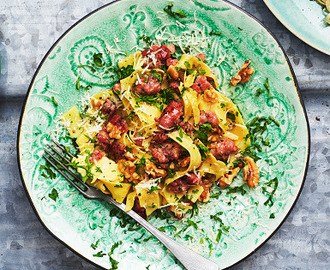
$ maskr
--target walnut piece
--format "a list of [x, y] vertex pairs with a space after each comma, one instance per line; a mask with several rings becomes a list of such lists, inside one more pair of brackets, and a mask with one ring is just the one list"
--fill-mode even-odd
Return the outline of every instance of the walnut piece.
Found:
[[136, 159], [136, 157], [133, 153], [129, 152], [125, 152], [124, 156], [130, 161], [135, 161]]
[[91, 103], [93, 107], [93, 108], [100, 109], [100, 108], [103, 104], [104, 100], [100, 99], [97, 99], [94, 97], [91, 98]]
[[178, 166], [182, 168], [187, 167], [190, 163], [190, 156], [187, 157], [183, 159], [178, 162]]
[[240, 169], [238, 166], [236, 169], [235, 167], [232, 171], [219, 179], [219, 184], [220, 188], [224, 189], [225, 188], [231, 184], [233, 180], [237, 175], [240, 170]]
[[179, 76], [179, 73], [176, 68], [172, 65], [168, 67], [167, 71], [169, 75], [170, 75], [173, 80], [177, 80]]
[[209, 89], [204, 92], [203, 99], [207, 102], [211, 103], [215, 103], [219, 102], [219, 98], [216, 92], [213, 90], [212, 90]]
[[133, 182], [136, 184], [139, 182], [138, 180], [141, 178], [136, 171], [136, 168], [133, 162], [123, 159], [122, 159], [118, 161], [118, 169], [125, 177], [128, 181]]
[[206, 202], [209, 201], [210, 197], [210, 190], [212, 186], [212, 182], [208, 180], [204, 179], [202, 181], [201, 187], [202, 186], [204, 190], [203, 191], [198, 199], [198, 201]]
[[145, 171], [147, 174], [151, 175], [155, 178], [156, 177], [165, 177], [167, 173], [166, 174], [166, 170], [157, 168], [155, 164], [152, 162], [148, 160], [146, 160]]
[[251, 157], [245, 157], [244, 159], [247, 163], [247, 164], [243, 169], [243, 180], [246, 181], [247, 181], [248, 186], [252, 188], [257, 187], [259, 182], [259, 171], [257, 166], [254, 161]]
[[230, 83], [232, 86], [236, 86], [237, 84], [241, 82], [242, 83], [248, 82], [255, 71], [254, 68], [249, 68], [249, 66], [251, 62], [250, 60], [246, 60], [242, 67], [235, 75], [231, 80]]
[[110, 122], [108, 122], [106, 126], [106, 129], [109, 134], [109, 136], [110, 138], [119, 139], [121, 138], [121, 131], [114, 125]]

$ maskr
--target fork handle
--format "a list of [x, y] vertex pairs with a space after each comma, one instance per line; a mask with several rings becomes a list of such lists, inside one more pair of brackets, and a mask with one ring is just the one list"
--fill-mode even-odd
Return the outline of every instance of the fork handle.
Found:
[[209, 260], [189, 249], [185, 247], [178, 243], [156, 228], [147, 221], [140, 216], [136, 212], [132, 211], [125, 212], [125, 205], [117, 203], [111, 196], [102, 196], [102, 199], [109, 203], [114, 205], [134, 219], [137, 222], [154, 236], [176, 257], [187, 270], [220, 270], [219, 266], [215, 263]]

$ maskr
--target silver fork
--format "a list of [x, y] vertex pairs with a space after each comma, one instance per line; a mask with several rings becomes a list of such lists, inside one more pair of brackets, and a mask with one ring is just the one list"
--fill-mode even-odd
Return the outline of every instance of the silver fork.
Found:
[[[125, 204], [120, 204], [113, 199], [111, 195], [106, 195], [99, 190], [84, 183], [77, 175], [50, 152], [49, 150], [45, 149], [43, 156], [59, 173], [87, 199], [101, 199], [115, 206], [135, 220], [137, 222], [154, 236], [176, 257], [187, 270], [220, 270], [219, 266], [215, 263], [194, 252], [178, 243], [153, 226], [147, 221], [132, 210], [125, 212]], [[66, 151], [64, 147], [57, 142], [52, 140], [56, 147], [48, 144], [48, 147], [69, 164], [74, 156], [70, 153]], [[61, 166], [64, 169], [60, 169], [57, 165]], [[68, 155], [70, 159], [65, 156], [64, 153]], [[75, 182], [73, 180], [77, 181], [79, 185]], [[58, 150], [59, 148], [63, 153]]]

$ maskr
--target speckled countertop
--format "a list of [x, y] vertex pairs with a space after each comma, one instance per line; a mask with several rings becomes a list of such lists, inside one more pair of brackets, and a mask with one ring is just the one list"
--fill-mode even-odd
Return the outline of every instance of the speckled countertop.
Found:
[[[60, 35], [79, 19], [93, 10], [109, 2], [104, 0], [58, 0], [54, 1], [40, 0], [1, 0], [0, 5], [0, 42], [1, 64], [0, 95], [0, 264], [0, 270], [34, 269], [43, 270], [55, 269], [62, 270], [74, 269], [89, 270], [98, 269], [82, 259], [52, 237], [43, 227], [34, 213], [22, 186], [17, 164], [16, 137], [20, 113], [29, 84], [36, 69], [43, 56]], [[271, 239], [253, 254], [231, 269], [330, 269], [330, 115], [330, 57], [310, 47], [291, 34], [270, 12], [262, 0], [231, 0], [236, 4], [254, 15], [269, 28], [281, 43], [290, 59], [297, 77], [309, 119], [311, 132], [311, 152], [308, 172], [304, 188], [298, 201], [288, 218]]]

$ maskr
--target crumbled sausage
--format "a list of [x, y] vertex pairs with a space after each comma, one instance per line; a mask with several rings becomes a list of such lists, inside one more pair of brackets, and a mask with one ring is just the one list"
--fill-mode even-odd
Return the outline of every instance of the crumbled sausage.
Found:
[[179, 88], [180, 84], [180, 81], [172, 80], [169, 84], [169, 88], [170, 88], [174, 91], [178, 93], [180, 92]]
[[106, 130], [106, 128], [102, 128], [102, 130], [98, 133], [97, 138], [98, 142], [101, 143], [109, 144], [110, 139], [109, 135]]
[[206, 55], [204, 54], [200, 54], [196, 57], [203, 61], [205, 61], [205, 59]]
[[144, 74], [137, 82], [134, 89], [135, 89], [135, 91], [143, 95], [152, 95], [157, 93], [160, 92], [161, 88], [161, 86], [158, 78], [148, 73], [149, 74]]
[[173, 45], [160, 45], [162, 46], [157, 45], [153, 45], [148, 49], [147, 49], [142, 52], [142, 56], [149, 58], [146, 64], [145, 62], [145, 66], [148, 65], [150, 69], [151, 68], [159, 68], [160, 65], [162, 65], [166, 64], [167, 59], [171, 58], [173, 52], [175, 52], [175, 46]]
[[98, 149], [95, 149], [91, 157], [90, 156], [90, 161], [95, 163], [102, 158], [105, 154], [104, 152], [97, 148]]
[[119, 83], [115, 83], [112, 89], [113, 91], [117, 91], [120, 92], [121, 90], [121, 84]]
[[142, 217], [142, 218], [147, 219], [146, 212], [144, 207], [141, 207], [138, 197], [136, 197], [134, 203], [134, 205], [132, 209], [133, 210], [139, 215]]
[[102, 106], [101, 111], [104, 114], [108, 116], [111, 116], [114, 112], [116, 108], [116, 106], [110, 99], [106, 99]]
[[192, 126], [190, 123], [186, 122], [182, 122], [181, 121], [180, 126], [185, 132], [186, 133], [189, 135], [191, 135], [194, 130], [193, 124]]
[[153, 156], [153, 157], [157, 159], [159, 163], [167, 163], [171, 160], [177, 160], [180, 156], [182, 150], [181, 149], [180, 145], [175, 142], [168, 142], [170, 143], [165, 143], [160, 147], [151, 148], [151, 152]]
[[169, 66], [174, 66], [179, 62], [177, 61], [179, 60], [170, 58], [166, 60], [166, 65]]
[[142, 146], [143, 140], [146, 138], [142, 137], [135, 137], [134, 140], [136, 145], [138, 146]]
[[109, 122], [116, 126], [120, 132], [124, 133], [128, 131], [128, 125], [125, 119], [120, 116], [119, 114], [114, 114], [109, 120]]
[[216, 128], [218, 126], [219, 122], [219, 120], [217, 116], [214, 112], [211, 111], [207, 112], [201, 111], [200, 114], [200, 120], [199, 125], [201, 125], [205, 123], [210, 123], [213, 128]]
[[233, 140], [226, 138], [219, 142], [213, 143], [208, 146], [211, 148], [210, 151], [214, 156], [216, 158], [222, 160], [227, 160], [229, 155], [235, 153], [236, 153], [240, 150], [239, 149], [235, 144]]
[[202, 179], [200, 179], [202, 178], [194, 173], [191, 172], [189, 173], [183, 177], [185, 182], [189, 185], [197, 185], [201, 184]]
[[123, 144], [119, 142], [117, 142], [112, 145], [111, 150], [113, 153], [115, 157], [115, 159], [122, 159], [124, 155], [126, 152], [126, 146]]
[[165, 45], [169, 50], [171, 53], [171, 54], [175, 53], [176, 49], [175, 45], [171, 44], [167, 45]]
[[188, 190], [189, 186], [187, 182], [180, 178], [172, 182], [167, 186], [169, 190], [170, 190], [174, 193], [177, 194], [185, 192]]
[[248, 82], [252, 76], [255, 72], [254, 68], [249, 68], [249, 66], [251, 62], [250, 60], [246, 60], [242, 67], [235, 75], [231, 80], [230, 83], [232, 86], [236, 86], [237, 84], [241, 82], [242, 83]]
[[198, 93], [200, 94], [204, 91], [208, 89], [213, 88], [211, 84], [208, 81], [206, 77], [202, 76], [198, 76], [196, 79], [196, 80], [191, 87], [193, 89]]
[[168, 106], [164, 110], [159, 118], [155, 118], [156, 121], [159, 122], [159, 126], [163, 129], [168, 130], [177, 125], [180, 123], [180, 118], [183, 114], [183, 104], [179, 102], [173, 101], [171, 101]]
[[165, 133], [163, 132], [159, 132], [157, 133], [153, 136], [152, 141], [156, 142], [156, 143], [160, 144], [167, 140], [168, 138], [169, 140], [169, 136]]

